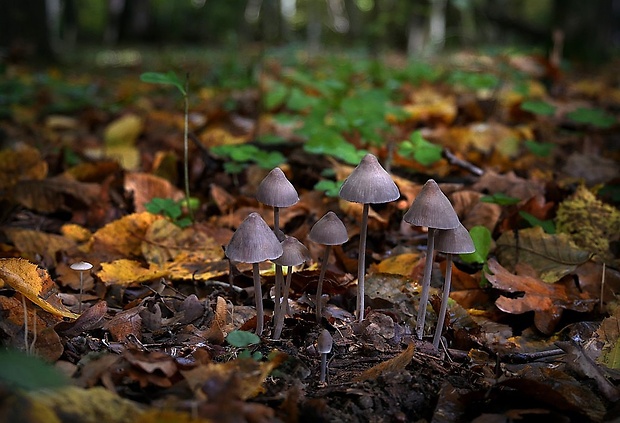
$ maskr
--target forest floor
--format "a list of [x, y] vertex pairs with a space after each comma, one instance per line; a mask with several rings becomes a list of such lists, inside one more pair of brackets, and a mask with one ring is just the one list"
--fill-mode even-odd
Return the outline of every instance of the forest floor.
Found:
[[[49, 422], [400, 422], [617, 421], [620, 411], [620, 210], [620, 83], [614, 62], [591, 71], [556, 65], [531, 53], [459, 53], [435, 63], [409, 63], [397, 56], [380, 61], [326, 56], [311, 61], [302, 54], [269, 57], [252, 66], [232, 58], [199, 64], [179, 58], [146, 65], [134, 50], [99, 55], [90, 72], [60, 67], [37, 69], [21, 64], [5, 64], [0, 82], [0, 252], [0, 338], [7, 351], [0, 352], [0, 421]], [[298, 193], [300, 201], [279, 211], [279, 227], [308, 247], [310, 259], [292, 273], [287, 315], [280, 339], [273, 339], [275, 267], [269, 260], [260, 264], [265, 329], [260, 337], [251, 336], [257, 325], [252, 265], [228, 262], [224, 249], [245, 218], [254, 211], [273, 227], [273, 210], [255, 200], [260, 183], [274, 167], [280, 167]], [[432, 345], [447, 265], [447, 254], [434, 256], [423, 340], [414, 336], [429, 232], [402, 220], [428, 179], [435, 179], [473, 240], [477, 252], [453, 257], [451, 299], [439, 349]], [[370, 206], [366, 252], [365, 319], [355, 319], [358, 255], [362, 206], [338, 198], [339, 187], [368, 152], [377, 156], [399, 189], [400, 199]], [[327, 263], [322, 263], [324, 247], [307, 238], [312, 226], [330, 210], [344, 222], [349, 241], [333, 247]], [[316, 341], [325, 328], [333, 337], [325, 382], [319, 381], [321, 358]], [[322, 321], [315, 320], [315, 298], [321, 266], [326, 266]], [[185, 201], [184, 98], [188, 100], [187, 172], [191, 201]], [[81, 272], [70, 267], [81, 261], [93, 266]]]

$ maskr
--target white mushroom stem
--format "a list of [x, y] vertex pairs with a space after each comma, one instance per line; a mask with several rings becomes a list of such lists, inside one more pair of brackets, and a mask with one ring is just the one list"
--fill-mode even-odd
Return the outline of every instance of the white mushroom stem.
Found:
[[422, 293], [419, 302], [416, 329], [416, 337], [421, 340], [423, 338], [427, 304], [429, 299], [431, 275], [434, 258], [434, 241], [436, 230], [437, 229], [428, 227], [428, 232], [427, 254], [422, 283]]
[[369, 204], [365, 203], [363, 206], [362, 222], [361, 223], [359, 247], [358, 260], [358, 286], [357, 307], [358, 321], [361, 322], [364, 318], [364, 313], [365, 303], [364, 299], [365, 291], [365, 255], [366, 247], [367, 229], [369, 209]]
[[256, 312], [256, 335], [260, 336], [263, 332], [264, 318], [264, 314], [262, 300], [262, 291], [260, 279], [259, 267], [259, 263], [253, 263], [253, 276], [255, 296]]
[[442, 299], [436, 328], [433, 340], [433, 348], [438, 349], [441, 337], [446, 316], [451, 284], [452, 270], [453, 259], [452, 258], [453, 255], [448, 253], [446, 262], [447, 264], [444, 287], [443, 288]]
[[327, 353], [322, 353], [321, 356], [320, 378], [320, 383], [325, 383], [326, 379], [327, 367]]
[[83, 271], [79, 271], [80, 277], [80, 283], [79, 300], [78, 313], [81, 314], [82, 310], [83, 298], [82, 300], [83, 292]]
[[326, 245], [324, 250], [323, 261], [321, 265], [316, 295], [315, 306], [316, 304], [316, 318], [318, 323], [322, 322], [321, 321], [322, 315], [322, 288], [323, 282], [327, 267], [329, 257], [331, 250], [331, 245]]
[[[288, 313], [288, 300], [289, 292], [292, 276], [293, 266], [287, 266], [287, 275], [285, 285], [282, 296], [281, 303], [279, 304], [278, 313], [275, 320], [273, 339], [277, 341], [280, 337], [283, 329], [284, 316]], [[278, 305], [275, 306], [278, 307]]]
[[276, 263], [275, 270], [276, 276], [275, 276], [274, 299], [274, 328], [273, 339], [275, 340], [279, 339], [279, 334], [276, 333], [277, 322], [280, 320], [280, 316], [283, 316], [285, 311], [283, 308], [283, 290], [284, 280], [282, 266], [277, 264]]

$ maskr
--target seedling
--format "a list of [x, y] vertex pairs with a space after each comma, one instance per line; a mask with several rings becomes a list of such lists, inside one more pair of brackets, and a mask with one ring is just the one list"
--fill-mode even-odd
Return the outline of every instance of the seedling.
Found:
[[75, 263], [70, 265], [70, 268], [75, 271], [78, 271], [80, 275], [80, 281], [79, 302], [79, 306], [78, 313], [81, 313], [82, 309], [83, 282], [83, 273], [92, 269], [93, 265], [88, 262], [83, 261]]
[[554, 114], [556, 110], [556, 107], [548, 103], [541, 100], [527, 100], [521, 103], [520, 108], [525, 111], [538, 115], [546, 116], [550, 116]]
[[[174, 71], [169, 71], [168, 73], [148, 72], [143, 73], [140, 77], [141, 81], [149, 83], [168, 85], [172, 85], [176, 87], [179, 92], [183, 95], [184, 105], [184, 144], [184, 180], [186, 203], [190, 205], [189, 170], [189, 146], [188, 137], [189, 131], [188, 115], [189, 106], [188, 91], [189, 75], [186, 76], [185, 84], [183, 84]], [[190, 221], [194, 221], [192, 208], [191, 210], [191, 206], [188, 210]]]
[[[164, 198], [154, 197], [152, 200], [145, 204], [145, 209], [152, 214], [160, 214], [171, 220], [174, 224], [182, 228], [190, 226], [192, 222], [190, 218], [182, 216], [183, 212], [182, 205], [186, 200], [176, 201], [169, 198]], [[190, 204], [189, 210], [192, 208], [192, 204]]]
[[279, 151], [266, 151], [250, 144], [240, 144], [236, 145], [224, 145], [213, 147], [210, 152], [221, 157], [231, 159], [224, 163], [224, 168], [227, 173], [234, 174], [242, 172], [249, 163], [254, 163], [264, 169], [271, 169], [280, 165], [287, 160]]
[[409, 140], [401, 141], [399, 148], [399, 154], [404, 157], [410, 157], [419, 163], [425, 166], [429, 166], [438, 161], [442, 158], [442, 147], [431, 143], [422, 137], [421, 131], [417, 130], [412, 133]]
[[615, 117], [605, 112], [604, 110], [596, 108], [585, 108], [581, 107], [567, 114], [567, 117], [577, 123], [588, 124], [596, 128], [602, 129], [606, 129], [617, 123], [617, 121]]
[[262, 358], [262, 353], [256, 351], [252, 353], [249, 348], [250, 346], [260, 344], [260, 337], [257, 335], [250, 332], [238, 330], [234, 330], [227, 335], [226, 340], [232, 346], [243, 349], [238, 353], [238, 358], [251, 358], [258, 361]]

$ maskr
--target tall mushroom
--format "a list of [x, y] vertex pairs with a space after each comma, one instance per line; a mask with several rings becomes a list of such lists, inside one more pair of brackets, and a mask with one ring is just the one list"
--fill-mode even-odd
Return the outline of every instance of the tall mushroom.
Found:
[[322, 312], [322, 286], [328, 262], [330, 252], [333, 245], [343, 245], [348, 239], [347, 229], [343, 223], [333, 211], [329, 211], [318, 221], [314, 224], [309, 233], [308, 238], [312, 241], [319, 244], [325, 245], [323, 257], [316, 294], [316, 314], [317, 322], [321, 322]]
[[427, 227], [428, 233], [427, 254], [422, 283], [422, 291], [420, 299], [416, 324], [416, 335], [418, 339], [422, 339], [424, 331], [424, 326], [426, 315], [426, 306], [428, 302], [429, 295], [431, 274], [434, 257], [434, 247], [435, 233], [437, 229], [453, 229], [460, 225], [459, 220], [450, 202], [433, 179], [429, 179], [424, 185], [421, 191], [413, 202], [410, 208], [403, 217], [404, 221], [412, 225]]
[[283, 171], [279, 167], [275, 167], [261, 182], [257, 190], [256, 199], [263, 204], [273, 207], [274, 217], [274, 231], [280, 241], [285, 240], [279, 226], [279, 209], [285, 207], [289, 207], [297, 203], [299, 200], [298, 194], [294, 187], [286, 177]]
[[[283, 266], [288, 266], [286, 281], [281, 295], [276, 291], [276, 297], [273, 339], [278, 340], [282, 332], [284, 319], [288, 303], [288, 298], [291, 282], [293, 270], [293, 266], [298, 266], [310, 259], [310, 254], [307, 248], [299, 241], [295, 237], [288, 236], [281, 243], [283, 254], [273, 262], [281, 269], [278, 275], [278, 267], [276, 267], [276, 278], [283, 278], [281, 270]], [[281, 280], [279, 285], [282, 286]]]
[[262, 291], [258, 264], [263, 261], [268, 260], [273, 260], [281, 256], [283, 252], [282, 247], [276, 236], [259, 214], [255, 212], [249, 214], [236, 230], [225, 250], [225, 254], [229, 259], [234, 261], [253, 264], [253, 275], [255, 295], [256, 310], [257, 314], [256, 334], [261, 335], [263, 330], [264, 320], [264, 316], [262, 300]]
[[443, 288], [442, 299], [433, 341], [433, 348], [438, 348], [443, 328], [445, 319], [450, 291], [452, 271], [453, 254], [466, 254], [475, 252], [475, 247], [472, 239], [466, 228], [461, 224], [455, 228], [447, 230], [438, 230], [436, 235], [435, 244], [435, 249], [440, 252], [446, 253], [447, 263], [445, 281]]
[[362, 219], [360, 231], [359, 252], [358, 257], [358, 289], [356, 310], [359, 322], [364, 319], [364, 295], [365, 263], [367, 228], [369, 208], [369, 204], [385, 203], [393, 201], [400, 197], [400, 192], [391, 177], [379, 163], [376, 157], [371, 154], [367, 154], [344, 182], [340, 190], [339, 195], [342, 199], [352, 202], [363, 203], [363, 208]]

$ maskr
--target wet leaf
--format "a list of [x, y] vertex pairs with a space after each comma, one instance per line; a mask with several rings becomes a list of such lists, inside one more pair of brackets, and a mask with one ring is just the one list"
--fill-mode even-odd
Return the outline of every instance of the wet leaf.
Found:
[[588, 293], [580, 292], [572, 282], [566, 280], [553, 284], [546, 283], [539, 279], [531, 276], [516, 275], [509, 272], [493, 259], [488, 262], [489, 273], [485, 276], [493, 287], [510, 293], [522, 295], [517, 297], [500, 296], [495, 303], [498, 308], [506, 313], [521, 314], [532, 310], [535, 316], [534, 321], [537, 329], [546, 334], [552, 333], [561, 316], [564, 309], [568, 309], [581, 312], [591, 311], [596, 303], [596, 298], [591, 297]]
[[543, 281], [550, 283], [556, 282], [562, 277], [575, 270], [577, 266], [589, 260], [591, 255], [588, 251], [577, 248], [565, 234], [550, 235], [545, 233], [541, 227], [536, 227], [520, 230], [516, 233], [511, 231], [503, 233], [496, 243], [496, 254], [502, 265], [509, 269], [514, 269], [518, 263], [526, 263], [534, 269]]

